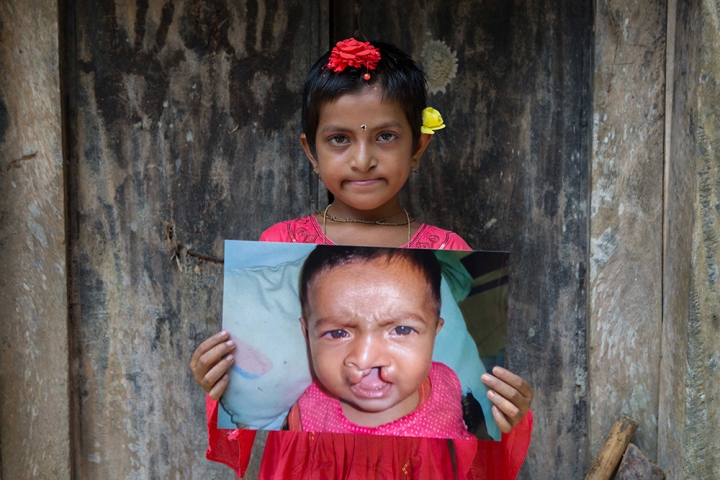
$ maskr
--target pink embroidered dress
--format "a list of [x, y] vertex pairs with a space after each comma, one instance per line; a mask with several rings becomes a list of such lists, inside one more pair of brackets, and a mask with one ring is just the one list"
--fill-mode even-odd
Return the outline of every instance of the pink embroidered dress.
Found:
[[[326, 479], [415, 479], [455, 478], [466, 480], [484, 479], [515, 480], [529, 448], [532, 433], [533, 415], [529, 412], [509, 434], [503, 434], [501, 441], [455, 439], [451, 450], [446, 439], [421, 437], [390, 437], [384, 436], [282, 431], [269, 431], [260, 468], [259, 479], [317, 480]], [[247, 469], [256, 432], [252, 430], [222, 430], [218, 428], [218, 402], [206, 395], [206, 410], [208, 433], [207, 459], [225, 464], [233, 469], [240, 478]], [[260, 237], [260, 241], [323, 244], [335, 244], [323, 232], [314, 215], [281, 222], [267, 229]], [[455, 233], [423, 223], [404, 248], [471, 250], [467, 243]]]
[[[260, 241], [324, 244], [334, 245], [334, 242], [325, 236], [316, 216], [312, 215], [292, 220], [284, 221], [276, 224], [267, 229], [260, 237]], [[472, 250], [458, 234], [426, 224], [422, 224], [407, 244], [403, 244], [400, 248], [409, 248], [443, 250]]]
[[365, 427], [354, 424], [345, 417], [339, 400], [328, 395], [314, 382], [303, 394], [296, 404], [303, 431], [352, 434], [461, 439], [470, 440], [476, 438], [467, 431], [463, 420], [461, 384], [452, 369], [441, 363], [433, 362], [426, 381], [430, 392], [428, 398], [422, 399], [417, 408], [409, 414], [392, 422], [374, 427]]

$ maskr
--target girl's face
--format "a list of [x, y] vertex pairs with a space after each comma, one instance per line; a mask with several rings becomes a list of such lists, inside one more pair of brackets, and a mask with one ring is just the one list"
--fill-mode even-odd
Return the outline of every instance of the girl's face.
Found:
[[307, 316], [301, 320], [308, 343], [314, 372], [319, 382], [331, 394], [340, 399], [344, 414], [352, 422], [358, 425], [372, 427], [391, 422], [412, 412], [417, 406], [419, 398], [418, 389], [426, 379], [431, 366], [435, 336], [442, 328], [443, 320], [438, 318], [430, 287], [422, 274], [405, 259], [394, 259], [389, 264], [385, 257], [370, 261], [359, 261], [336, 267], [317, 276], [308, 289]]
[[404, 113], [396, 102], [382, 102], [382, 87], [372, 86], [355, 93], [342, 95], [332, 102], [326, 103], [321, 107], [316, 138], [316, 158], [311, 154], [305, 135], [301, 135], [301, 142], [308, 157], [327, 188], [335, 196], [334, 207], [335, 212], [350, 215], [361, 213], [367, 214], [388, 215], [396, 214], [399, 209], [398, 193], [407, 180], [412, 167], [417, 167], [420, 157], [431, 139], [431, 135], [422, 135], [415, 150], [413, 150], [412, 130]]

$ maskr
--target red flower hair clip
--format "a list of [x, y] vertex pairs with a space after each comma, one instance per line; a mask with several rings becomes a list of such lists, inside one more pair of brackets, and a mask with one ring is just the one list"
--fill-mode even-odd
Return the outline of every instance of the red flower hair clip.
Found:
[[[332, 51], [328, 62], [327, 67], [337, 73], [344, 71], [347, 67], [360, 68], [364, 67], [368, 70], [374, 70], [381, 57], [379, 49], [371, 45], [370, 42], [361, 42], [353, 38], [351, 38], [338, 42]], [[365, 80], [369, 80], [370, 76], [368, 72], [364, 75]]]

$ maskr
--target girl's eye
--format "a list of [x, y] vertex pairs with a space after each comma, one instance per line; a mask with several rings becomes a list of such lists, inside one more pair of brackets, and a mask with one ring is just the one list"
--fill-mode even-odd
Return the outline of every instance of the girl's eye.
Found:
[[383, 133], [381, 133], [378, 137], [378, 141], [386, 143], [394, 141], [397, 137], [395, 134], [387, 132]]
[[328, 142], [333, 146], [337, 146], [344, 145], [349, 142], [348, 138], [342, 135], [334, 135], [328, 139]]
[[394, 328], [392, 332], [397, 335], [404, 336], [405, 336], [409, 335], [417, 331], [414, 328], [406, 326], [399, 326]]
[[326, 332], [323, 336], [334, 339], [346, 338], [349, 335], [347, 331], [338, 329], [339, 330], [333, 330]]

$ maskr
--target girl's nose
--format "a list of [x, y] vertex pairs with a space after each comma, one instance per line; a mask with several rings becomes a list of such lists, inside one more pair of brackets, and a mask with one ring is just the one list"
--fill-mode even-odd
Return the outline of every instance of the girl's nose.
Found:
[[362, 372], [375, 368], [387, 366], [387, 350], [383, 344], [382, 340], [369, 335], [356, 338], [349, 347], [344, 363], [347, 366]]
[[363, 139], [358, 142], [351, 161], [351, 167], [363, 173], [368, 171], [378, 164], [371, 145], [369, 145], [369, 141]]

